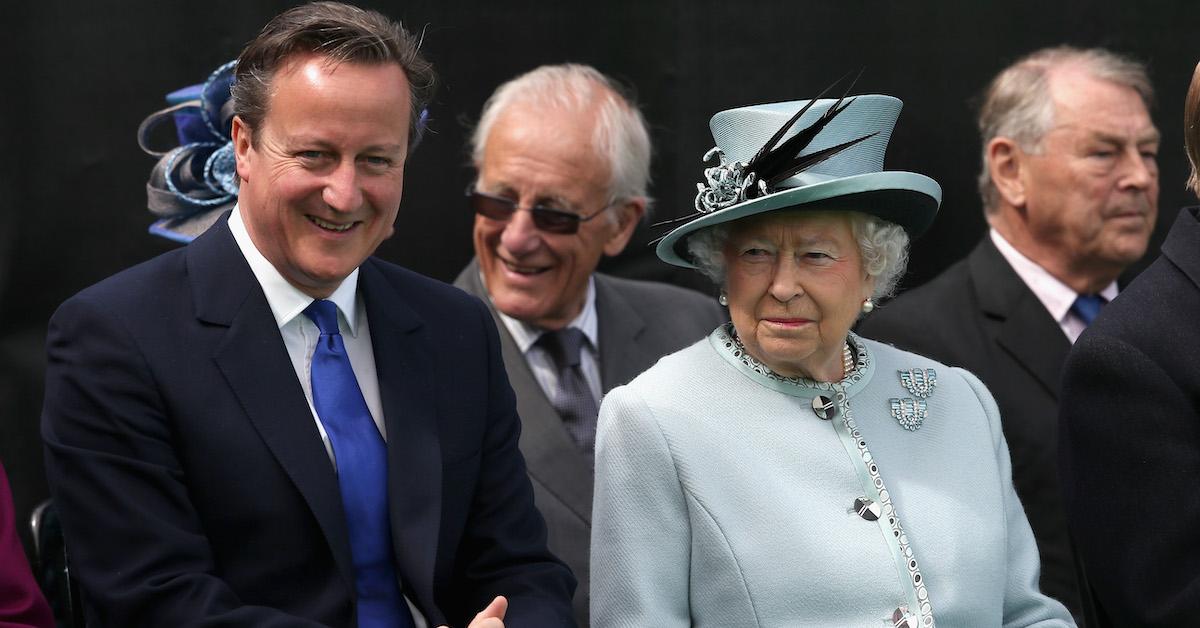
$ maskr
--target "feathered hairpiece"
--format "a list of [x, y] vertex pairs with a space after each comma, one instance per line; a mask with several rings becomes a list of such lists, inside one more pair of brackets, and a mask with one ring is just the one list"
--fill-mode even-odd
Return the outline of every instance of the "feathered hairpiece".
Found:
[[877, 134], [873, 132], [855, 139], [805, 155], [800, 154], [832, 120], [854, 102], [854, 98], [846, 99], [858, 78], [852, 80], [843, 95], [814, 122], [785, 141], [780, 141], [802, 116], [820, 99], [846, 77], [843, 77], [826, 88], [792, 116], [756, 153], [748, 162], [728, 162], [720, 148], [714, 147], [705, 154], [703, 161], [708, 162], [717, 156], [720, 164], [704, 169], [705, 183], [697, 183], [698, 190], [694, 203], [695, 212], [679, 218], [658, 223], [654, 227], [692, 220], [739, 203], [773, 193], [780, 183]]

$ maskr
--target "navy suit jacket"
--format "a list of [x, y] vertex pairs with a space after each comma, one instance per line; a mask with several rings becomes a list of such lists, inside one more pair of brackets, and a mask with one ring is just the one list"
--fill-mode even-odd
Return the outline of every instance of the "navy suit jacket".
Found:
[[[44, 428], [48, 473], [75, 569], [95, 624], [118, 626], [355, 626], [352, 562], [337, 480], [264, 294], [236, 245], [224, 220], [190, 245], [115, 275], [67, 300], [50, 320]], [[432, 623], [463, 626], [497, 594], [510, 597], [509, 621], [516, 626], [571, 626], [572, 575], [547, 551], [545, 525], [537, 512], [518, 446], [519, 421], [501, 358], [497, 333], [484, 304], [453, 288], [373, 258], [362, 264], [358, 283], [369, 320], [388, 438], [388, 477], [395, 562], [405, 593]]]
[[1200, 208], [1181, 210], [1162, 247], [1162, 254], [1105, 308], [1074, 345], [1065, 365], [1062, 388], [1060, 458], [1065, 505], [1080, 562], [1086, 575], [1089, 625], [1100, 627], [1155, 627], [1194, 626], [1200, 623], [1200, 443], [1200, 368], [1196, 366], [1200, 337]]

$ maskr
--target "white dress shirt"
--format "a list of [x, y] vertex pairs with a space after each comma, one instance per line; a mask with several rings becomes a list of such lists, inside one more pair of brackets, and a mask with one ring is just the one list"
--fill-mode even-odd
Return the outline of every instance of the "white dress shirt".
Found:
[[[311, 377], [312, 358], [320, 333], [319, 328], [302, 312], [315, 300], [289, 283], [255, 246], [240, 215], [239, 207], [235, 206], [228, 221], [229, 227], [238, 246], [263, 290], [306, 398], [327, 453], [336, 470], [336, 460], [330, 440], [313, 404]], [[356, 379], [374, 422], [385, 441], [387, 436], [373, 349], [367, 317], [361, 297], [357, 292], [358, 271], [356, 267], [327, 299], [335, 303], [338, 310], [338, 325]], [[404, 595], [416, 628], [428, 628], [428, 622], [412, 601]]]
[[[1058, 323], [1060, 327], [1069, 340], [1073, 344], [1086, 327], [1086, 323], [1075, 314], [1070, 309], [1079, 294], [1051, 274], [1042, 267], [1021, 253], [995, 230], [991, 228], [990, 236], [1000, 253]], [[1109, 302], [1117, 296], [1118, 287], [1115, 281], [1098, 293]]]
[[[558, 388], [558, 370], [551, 356], [535, 343], [546, 330], [508, 316], [497, 309], [498, 315], [525, 358], [539, 384], [549, 399], [555, 399], [555, 392]], [[581, 352], [581, 369], [595, 400], [599, 405], [602, 389], [598, 359], [598, 318], [595, 305], [596, 296], [594, 278], [589, 278], [584, 307], [580, 313], [568, 326], [580, 329], [588, 341]]]
[[[319, 336], [319, 328], [302, 312], [315, 300], [289, 283], [254, 245], [240, 215], [239, 208], [235, 207], [228, 222], [232, 234], [263, 291], [276, 321], [297, 377], [301, 385], [329, 457], [337, 466], [331, 443], [313, 405], [311, 378], [311, 361]], [[386, 430], [383, 420], [382, 404], [369, 328], [361, 298], [357, 293], [358, 269], [354, 269], [328, 299], [336, 304], [339, 313], [338, 323], [352, 368], [371, 415], [382, 436], [386, 439]]]

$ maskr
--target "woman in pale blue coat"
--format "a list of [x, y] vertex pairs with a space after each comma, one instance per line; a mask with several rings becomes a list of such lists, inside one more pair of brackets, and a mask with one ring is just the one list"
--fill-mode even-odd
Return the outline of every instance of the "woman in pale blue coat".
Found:
[[1064, 606], [1038, 592], [1038, 550], [1011, 482], [1011, 468], [996, 403], [972, 374], [856, 336], [849, 331], [859, 314], [892, 289], [904, 266], [908, 240], [928, 228], [940, 201], [940, 186], [915, 173], [882, 171], [883, 154], [902, 103], [888, 96], [861, 96], [854, 99], [804, 101], [747, 107], [719, 113], [711, 122], [721, 164], [705, 170], [694, 218], [662, 239], [658, 256], [675, 265], [698, 267], [719, 283], [732, 320], [701, 342], [668, 357], [602, 401], [597, 445], [592, 547], [592, 614], [594, 626], [909, 626], [1065, 626], [1073, 623]]

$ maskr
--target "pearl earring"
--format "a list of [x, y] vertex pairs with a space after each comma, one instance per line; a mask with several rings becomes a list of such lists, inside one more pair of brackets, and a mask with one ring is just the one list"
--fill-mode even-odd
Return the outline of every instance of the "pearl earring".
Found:
[[868, 313], [872, 312], [875, 307], [875, 303], [869, 298], [866, 298], [862, 304], [861, 309], [863, 313]]
[[719, 294], [718, 300], [719, 304], [723, 306], [728, 306], [728, 298], [726, 293], [723, 291]]

